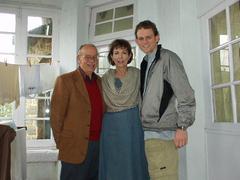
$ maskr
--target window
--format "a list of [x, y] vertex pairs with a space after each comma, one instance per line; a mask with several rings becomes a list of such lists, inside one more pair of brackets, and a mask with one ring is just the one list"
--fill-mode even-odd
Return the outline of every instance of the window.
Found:
[[16, 15], [11, 13], [8, 13], [0, 12], [0, 43], [0, 62], [5, 62], [14, 63], [15, 49], [15, 40], [16, 22]]
[[214, 109], [214, 123], [240, 123], [240, 20], [240, 2], [236, 2], [213, 16], [209, 20], [210, 47], [209, 51], [211, 68], [211, 85], [213, 101]]
[[117, 37], [133, 33], [134, 21], [134, 5], [135, 4], [127, 2], [129, 3], [118, 3], [100, 6], [98, 7], [92, 8], [91, 18], [91, 22], [89, 30], [90, 30], [90, 39], [93, 41], [97, 41], [101, 40], [112, 39], [113, 36]]
[[[0, 43], [0, 62], [8, 62], [12, 63], [14, 62], [15, 50], [15, 41], [16, 21], [16, 15], [12, 13], [0, 12]], [[7, 103], [9, 104], [0, 105], [0, 121], [3, 120], [11, 120], [14, 108], [14, 103]]]
[[[14, 62], [15, 50], [15, 41], [16, 21], [16, 15], [12, 13], [10, 13], [0, 12], [0, 43], [0, 62], [6, 62], [12, 63]], [[8, 104], [0, 105], [0, 121], [3, 120], [11, 120], [14, 108], [14, 103], [10, 103]]]
[[40, 94], [33, 98], [26, 98], [25, 101], [25, 124], [27, 128], [26, 139], [27, 137], [28, 147], [52, 147], [54, 146], [53, 137], [50, 124], [50, 101], [52, 91], [47, 91]]
[[52, 18], [44, 17], [40, 17], [28, 16], [27, 31], [28, 31], [27, 40], [27, 46], [28, 44], [27, 51], [27, 61], [31, 63], [32, 64], [44, 63], [51, 62], [52, 56]]
[[[47, 91], [37, 95], [36, 97], [30, 98], [25, 98], [25, 124], [27, 128], [27, 134], [26, 134], [29, 146], [36, 146], [36, 139], [40, 143], [45, 141], [44, 145], [51, 146], [51, 140], [53, 140], [50, 124], [50, 103], [51, 91]], [[27, 62], [31, 64], [51, 63], [52, 59], [52, 35], [53, 25], [52, 18], [48, 17], [32, 16], [27, 16]]]
[[89, 27], [90, 35], [90, 39], [92, 43], [96, 44], [99, 54], [99, 63], [96, 71], [99, 75], [103, 75], [109, 68], [115, 68], [109, 64], [107, 57], [109, 50], [109, 44], [114, 40], [118, 38], [122, 38], [128, 40], [132, 47], [133, 59], [129, 66], [137, 67], [136, 54], [136, 49], [134, 33], [134, 4], [128, 1], [119, 3], [111, 3], [98, 6], [94, 6], [91, 10], [90, 29]]
[[[26, 10], [23, 14], [23, 16], [26, 28], [26, 40], [25, 38], [26, 46], [26, 50], [25, 61], [31, 65], [35, 64], [50, 63], [57, 59], [57, 52], [56, 48], [57, 44], [57, 21], [56, 14], [48, 11], [40, 11], [38, 12], [29, 10], [29, 11]], [[54, 147], [54, 142], [50, 125], [50, 104], [52, 89], [30, 97], [26, 97], [24, 102], [25, 126], [27, 127], [27, 131], [26, 135], [28, 147]]]
[[111, 33], [125, 30], [132, 29], [133, 25], [133, 4], [131, 4], [129, 5], [120, 7], [107, 10], [99, 12], [96, 13], [95, 29], [95, 33], [93, 34], [96, 36]]
[[27, 139], [31, 140], [42, 139], [51, 139], [51, 135], [49, 118], [50, 112], [50, 101], [51, 91], [47, 91], [47, 92], [40, 94], [36, 97], [32, 99], [28, 98], [26, 98], [26, 104], [25, 113], [26, 123], [25, 123], [28, 130], [27, 133]]
[[[0, 61], [15, 64], [31, 64], [29, 65], [44, 63], [53, 63], [57, 64], [58, 54], [58, 27], [57, 10], [44, 8], [36, 8], [32, 7], [24, 8], [25, 7], [15, 8], [13, 4], [12, 8], [6, 8], [0, 7]], [[16, 110], [14, 104], [15, 103], [5, 104], [4, 106], [0, 106], [0, 120], [10, 119], [14, 119], [17, 126], [27, 126], [27, 143], [28, 147], [54, 147], [54, 143], [49, 120], [50, 99], [52, 90], [50, 89], [41, 93], [30, 97], [21, 97], [20, 101], [20, 105]]]

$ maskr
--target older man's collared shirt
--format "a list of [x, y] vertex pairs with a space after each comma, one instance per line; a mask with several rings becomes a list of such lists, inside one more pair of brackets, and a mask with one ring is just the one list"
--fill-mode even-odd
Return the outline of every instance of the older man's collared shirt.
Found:
[[97, 76], [93, 71], [91, 79], [90, 78], [83, 70], [79, 65], [79, 70], [81, 74], [84, 79], [85, 80], [89, 82], [90, 82], [94, 80], [96, 80]]

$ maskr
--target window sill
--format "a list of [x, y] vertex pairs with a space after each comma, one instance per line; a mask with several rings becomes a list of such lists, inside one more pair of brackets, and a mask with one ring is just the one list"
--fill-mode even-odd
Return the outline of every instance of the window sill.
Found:
[[27, 162], [57, 162], [58, 160], [58, 150], [56, 149], [30, 149], [28, 150], [27, 151]]

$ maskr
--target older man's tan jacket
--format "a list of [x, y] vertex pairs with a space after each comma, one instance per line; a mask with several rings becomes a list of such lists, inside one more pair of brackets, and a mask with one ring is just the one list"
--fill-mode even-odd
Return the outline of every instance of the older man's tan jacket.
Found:
[[[51, 104], [51, 113], [50, 120], [56, 145], [59, 150], [59, 160], [70, 163], [77, 164], [83, 162], [86, 156], [87, 151], [88, 147], [89, 135], [90, 124], [91, 114], [91, 105], [87, 90], [85, 86], [84, 80], [79, 70], [75, 70], [75, 71], [59, 76], [56, 81], [55, 86], [52, 97]], [[102, 92], [100, 76], [97, 76], [97, 83], [100, 88], [101, 92]]]

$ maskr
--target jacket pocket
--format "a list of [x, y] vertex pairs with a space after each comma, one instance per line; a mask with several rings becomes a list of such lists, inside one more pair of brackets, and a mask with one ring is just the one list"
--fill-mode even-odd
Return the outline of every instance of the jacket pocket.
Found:
[[67, 130], [63, 130], [60, 134], [59, 148], [61, 149], [65, 148], [63, 149], [71, 147], [73, 143], [73, 135], [72, 131]]

